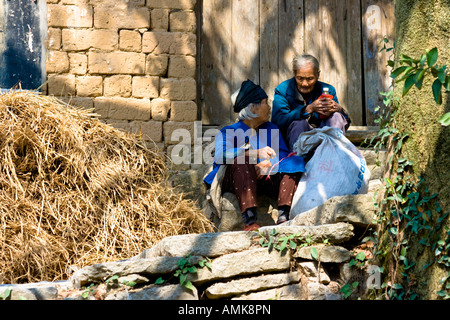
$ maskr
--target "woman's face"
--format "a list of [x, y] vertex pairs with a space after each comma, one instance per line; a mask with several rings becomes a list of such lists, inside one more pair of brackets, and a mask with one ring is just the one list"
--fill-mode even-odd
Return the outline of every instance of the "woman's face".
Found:
[[316, 74], [314, 67], [312, 63], [309, 63], [299, 68], [295, 73], [295, 79], [297, 86], [298, 90], [303, 94], [307, 94], [311, 93], [319, 77], [319, 70]]
[[268, 103], [268, 99], [263, 99], [259, 105], [255, 107], [255, 109], [251, 111], [258, 115], [258, 117], [262, 122], [266, 122], [269, 121], [271, 114], [271, 108]]

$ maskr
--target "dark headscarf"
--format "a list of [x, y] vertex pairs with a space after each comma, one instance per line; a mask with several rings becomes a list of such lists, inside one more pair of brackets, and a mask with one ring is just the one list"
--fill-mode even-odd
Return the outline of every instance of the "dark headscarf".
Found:
[[238, 113], [239, 112], [246, 107], [251, 103], [259, 104], [262, 100], [268, 98], [268, 97], [264, 90], [258, 85], [254, 83], [250, 80], [245, 80], [247, 81], [242, 82], [240, 90], [233, 107], [234, 112]]

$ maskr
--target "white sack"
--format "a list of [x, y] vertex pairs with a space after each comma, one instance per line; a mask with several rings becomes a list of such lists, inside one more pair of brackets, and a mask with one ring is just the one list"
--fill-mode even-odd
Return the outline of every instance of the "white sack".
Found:
[[337, 196], [363, 194], [368, 192], [368, 185], [370, 177], [370, 173], [363, 155], [344, 135], [340, 129], [328, 127], [314, 129], [310, 131], [302, 133], [293, 147], [293, 151], [300, 155], [305, 155], [310, 151], [316, 149], [313, 156], [307, 163], [305, 167], [306, 171], [301, 178], [293, 198], [290, 214], [291, 219], [297, 215], [324, 203], [327, 199]]

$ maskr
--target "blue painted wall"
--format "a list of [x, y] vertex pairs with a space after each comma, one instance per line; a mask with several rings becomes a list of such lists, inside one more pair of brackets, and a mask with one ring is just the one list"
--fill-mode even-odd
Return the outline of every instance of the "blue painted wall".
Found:
[[45, 80], [45, 40], [47, 35], [46, 28], [47, 23], [46, 18], [46, 0], [0, 0], [0, 65], [1, 69], [0, 74], [0, 88], [7, 89], [13, 88], [19, 84], [24, 89], [37, 89]]

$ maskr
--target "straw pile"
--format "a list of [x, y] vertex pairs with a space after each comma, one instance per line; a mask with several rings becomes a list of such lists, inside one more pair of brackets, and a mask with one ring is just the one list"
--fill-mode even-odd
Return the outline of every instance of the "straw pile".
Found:
[[167, 170], [164, 157], [146, 147], [138, 137], [115, 129], [101, 122], [88, 111], [70, 107], [52, 97], [41, 96], [32, 92], [11, 92], [0, 95], [0, 283], [19, 283], [67, 279], [72, 268], [128, 258], [152, 246], [166, 236], [181, 234], [211, 232], [213, 227], [193, 203], [167, 184]]

